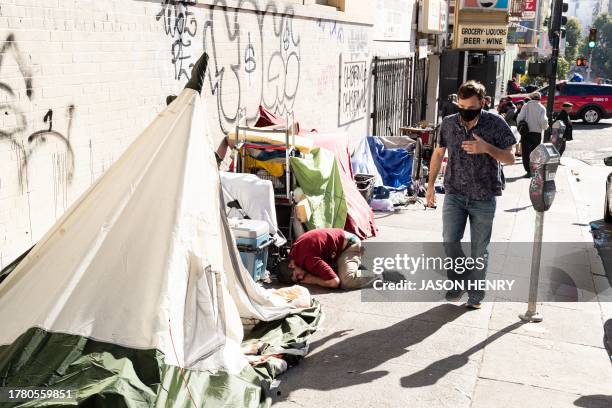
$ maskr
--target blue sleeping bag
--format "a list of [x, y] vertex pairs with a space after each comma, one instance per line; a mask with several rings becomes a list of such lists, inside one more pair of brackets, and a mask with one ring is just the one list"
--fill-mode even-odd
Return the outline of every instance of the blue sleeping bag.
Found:
[[376, 167], [381, 175], [384, 186], [394, 190], [403, 190], [408, 188], [411, 183], [411, 176], [413, 156], [403, 148], [386, 148], [381, 140], [375, 136], [368, 136], [367, 138], [371, 153]]

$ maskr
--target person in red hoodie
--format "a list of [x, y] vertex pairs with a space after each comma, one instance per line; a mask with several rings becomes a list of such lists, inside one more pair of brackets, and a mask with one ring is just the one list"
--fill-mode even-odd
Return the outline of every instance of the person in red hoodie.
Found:
[[370, 284], [374, 281], [374, 276], [364, 276], [361, 267], [361, 260], [362, 250], [361, 241], [353, 234], [337, 228], [323, 228], [309, 231], [300, 236], [293, 244], [289, 253], [288, 259], [280, 263], [277, 269], [279, 280], [283, 283], [296, 283], [311, 284], [329, 288], [358, 289]]

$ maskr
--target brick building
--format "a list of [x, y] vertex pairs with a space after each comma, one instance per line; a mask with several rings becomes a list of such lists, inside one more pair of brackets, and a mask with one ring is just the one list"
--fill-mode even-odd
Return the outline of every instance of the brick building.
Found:
[[[245, 109], [248, 120], [256, 117], [260, 105], [282, 117], [292, 111], [302, 127], [326, 132], [347, 131], [353, 142], [371, 130], [371, 63], [373, 56], [414, 56], [416, 9], [415, 0], [298, 0], [199, 0], [195, 1], [145, 0], [4, 0], [0, 6], [0, 268], [4, 267], [38, 240], [84, 191], [96, 181], [164, 107], [166, 96], [180, 91], [189, 77], [191, 66], [204, 50], [211, 55], [204, 93], [210, 131], [218, 145], [233, 126], [240, 110]], [[438, 82], [429, 82], [429, 88], [436, 87]], [[435, 113], [435, 93], [431, 110]]]

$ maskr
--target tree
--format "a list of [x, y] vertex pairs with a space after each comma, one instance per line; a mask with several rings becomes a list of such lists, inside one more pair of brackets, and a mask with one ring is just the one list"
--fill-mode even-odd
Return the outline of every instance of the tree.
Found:
[[560, 55], [558, 59], [557, 70], [557, 80], [562, 80], [567, 78], [570, 70], [570, 62], [565, 58], [561, 56]]
[[[602, 13], [596, 18], [591, 27], [598, 28], [596, 45], [592, 52], [591, 80], [597, 77], [612, 79], [612, 17], [606, 13]], [[588, 37], [584, 37], [579, 48], [586, 57], [589, 52], [588, 43]]]
[[583, 35], [582, 34], [582, 27], [580, 21], [575, 17], [569, 17], [566, 26], [566, 38], [565, 59], [569, 61], [575, 61], [578, 56], [578, 49], [581, 43]]

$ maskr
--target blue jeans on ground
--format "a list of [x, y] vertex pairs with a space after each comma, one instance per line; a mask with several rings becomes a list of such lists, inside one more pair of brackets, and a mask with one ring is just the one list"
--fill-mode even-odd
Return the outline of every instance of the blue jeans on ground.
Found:
[[[466, 258], [460, 242], [463, 237], [468, 217], [470, 221], [471, 249], [471, 256], [474, 260], [480, 257], [484, 258], [484, 268], [475, 267], [460, 273], [453, 269], [447, 269], [448, 279], [457, 282], [462, 282], [467, 286], [468, 282], [486, 279], [488, 253], [487, 249], [491, 239], [492, 225], [496, 208], [496, 199], [484, 200], [472, 200], [462, 195], [456, 194], [446, 194], [443, 205], [443, 239], [446, 256], [456, 259], [461, 257]], [[484, 299], [484, 291], [478, 290], [468, 290], [469, 300], [478, 303]]]

